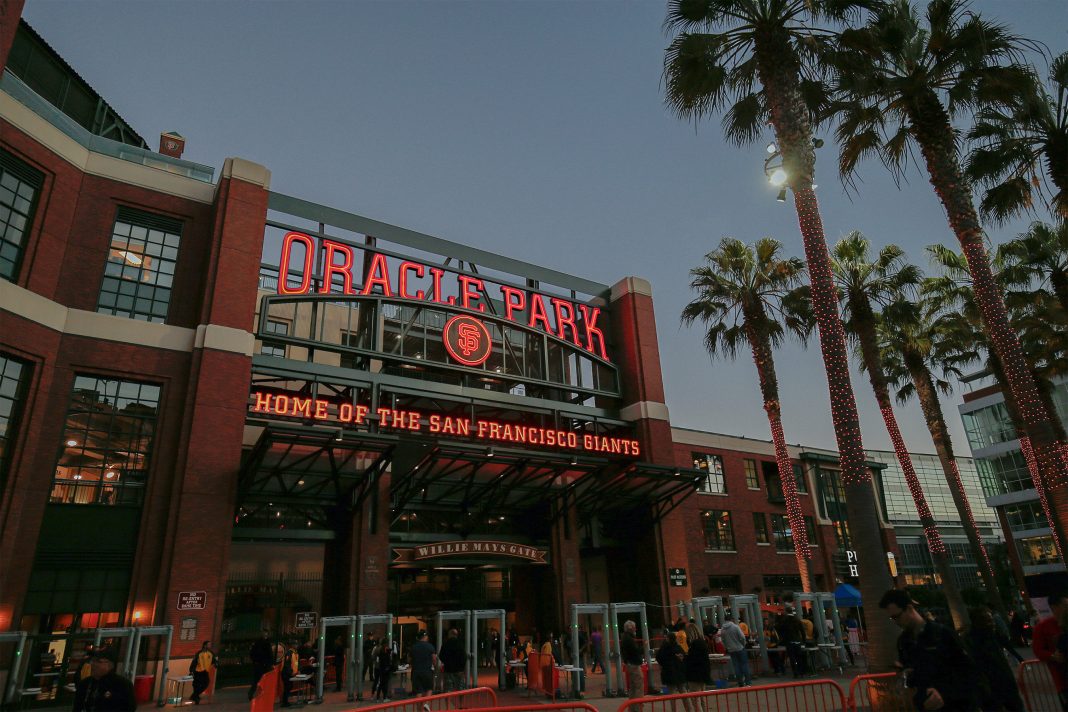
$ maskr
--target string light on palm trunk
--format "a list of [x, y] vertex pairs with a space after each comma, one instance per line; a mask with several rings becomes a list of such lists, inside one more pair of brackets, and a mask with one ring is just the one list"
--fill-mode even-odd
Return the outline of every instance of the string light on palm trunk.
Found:
[[975, 532], [975, 537], [986, 572], [991, 578], [995, 575], [985, 546], [980, 535], [978, 534], [978, 530], [956, 461], [951, 459], [950, 466], [950, 475], [954, 485], [960, 494], [963, 504], [965, 512], [965, 523], [968, 528], [968, 531]]
[[1030, 438], [1024, 434], [1019, 439], [1022, 453], [1034, 486], [1039, 497], [1040, 503], [1051, 530], [1051, 537], [1058, 555], [1063, 558], [1064, 554], [1063, 543], [1059, 541], [1051, 509], [1044, 489], [1041, 482], [1041, 476]]
[[931, 552], [935, 554], [942, 554], [946, 553], [946, 548], [935, 523], [920, 482], [917, 476], [908, 451], [901, 435], [893, 412], [891, 407], [885, 407], [880, 409], [885, 423], [898, 461], [901, 466], [908, 487], [921, 522], [923, 526], [925, 537]]
[[785, 448], [785, 436], [781, 422], [773, 418], [771, 423], [773, 440], [776, 444], [776, 462], [780, 478], [780, 482], [786, 502], [787, 516], [792, 532], [795, 552], [799, 558], [812, 558], [812, 554], [803, 515], [798, 498], [796, 481], [793, 474], [793, 463]]

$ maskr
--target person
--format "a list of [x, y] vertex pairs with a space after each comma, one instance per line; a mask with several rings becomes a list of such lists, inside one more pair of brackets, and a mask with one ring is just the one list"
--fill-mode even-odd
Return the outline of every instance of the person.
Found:
[[684, 655], [688, 652], [688, 641], [684, 626], [683, 628], [673, 631], [672, 635], [676, 640], [677, 643], [682, 650]]
[[335, 672], [335, 691], [341, 691], [344, 678], [346, 652], [346, 647], [343, 639], [340, 635], [335, 638], [332, 648], [333, 664]]
[[434, 671], [437, 667], [438, 657], [434, 648], [427, 640], [427, 631], [419, 630], [416, 635], [416, 641], [409, 651], [409, 661], [411, 668], [412, 694], [417, 697], [426, 696], [432, 693]]
[[585, 669], [587, 660], [589, 656], [589, 637], [584, 627], [580, 627], [578, 632], [579, 659], [573, 663], [579, 667]]
[[294, 641], [290, 641], [284, 655], [281, 670], [281, 675], [283, 686], [282, 707], [289, 707], [290, 703], [289, 698], [292, 692], [293, 685], [292, 680], [293, 676], [297, 675], [299, 671], [299, 655]]
[[392, 673], [397, 669], [396, 656], [389, 639], [383, 638], [378, 647], [375, 657], [376, 680], [373, 689], [373, 698], [387, 702], [391, 701], [390, 694], [390, 685]]
[[498, 667], [501, 648], [501, 637], [498, 631], [494, 630], [491, 635], [490, 646], [490, 667], [494, 668]]
[[90, 660], [90, 672], [89, 676], [77, 682], [72, 712], [132, 712], [137, 708], [132, 684], [127, 678], [118, 675], [115, 670], [117, 661], [114, 651], [110, 649], [95, 649]]
[[258, 684], [262, 676], [272, 670], [275, 660], [273, 647], [270, 641], [270, 631], [265, 628], [261, 632], [261, 637], [252, 644], [249, 651], [249, 657], [252, 663], [253, 672], [248, 697], [250, 701], [254, 698]]
[[1068, 709], [1068, 688], [1066, 688], [1066, 669], [1068, 669], [1068, 661], [1065, 650], [1059, 646], [1062, 637], [1068, 630], [1064, 624], [1068, 616], [1068, 594], [1056, 592], [1048, 597], [1047, 602], [1052, 612], [1051, 616], [1041, 620], [1034, 626], [1032, 634], [1032, 649], [1036, 657], [1047, 665], [1064, 709]]
[[687, 692], [703, 692], [711, 683], [711, 668], [708, 645], [703, 634], [694, 622], [689, 622], [686, 627], [685, 632], [688, 644], [688, 650], [684, 659], [686, 683]]
[[997, 628], [991, 611], [986, 605], [969, 610], [970, 626], [964, 639], [970, 655], [985, 677], [985, 684], [980, 685], [980, 705], [984, 712], [999, 712], [1004, 709], [1010, 712], [1023, 712], [1024, 708], [1013, 672], [1002, 651], [1006, 649], [1014, 654], [1018, 655], [1009, 643], [1008, 638], [1003, 638]]
[[625, 668], [625, 676], [629, 698], [633, 699], [640, 697], [644, 694], [642, 668], [644, 658], [636, 638], [636, 623], [632, 620], [624, 621], [623, 633], [620, 639], [620, 656]]
[[[661, 680], [667, 694], [682, 694], [686, 692], [686, 670], [684, 662], [685, 654], [677, 640], [675, 631], [668, 631], [663, 643], [658, 650], [655, 657], [660, 667]], [[683, 699], [686, 711], [691, 712], [691, 702], [688, 697]]]
[[370, 633], [365, 640], [363, 646], [363, 662], [361, 674], [361, 680], [370, 677], [373, 689], [375, 678], [374, 653], [377, 647], [377, 641], [374, 633]]
[[206, 640], [202, 644], [202, 648], [193, 659], [190, 664], [189, 672], [193, 677], [191, 701], [199, 706], [201, 694], [206, 691], [210, 683], [210, 670], [218, 664], [212, 650], [210, 641]]
[[603, 645], [603, 636], [599, 626], [594, 626], [590, 635], [590, 648], [592, 661], [591, 668], [591, 674], [598, 672], [598, 667], [601, 674], [605, 673], [602, 655]]
[[733, 620], [732, 612], [727, 612], [724, 617], [724, 622], [720, 629], [720, 637], [732, 664], [739, 687], [746, 687], [751, 686], [751, 676], [749, 668], [748, 652], [746, 648], [746, 638], [741, 629]]
[[807, 674], [807, 657], [803, 648], [804, 630], [801, 621], [795, 614], [793, 607], [787, 607], [784, 614], [780, 616], [776, 629], [781, 643], [785, 646], [787, 655], [790, 661], [792, 673], [795, 679], [803, 677]]
[[785, 658], [786, 654], [784, 649], [780, 644], [780, 638], [775, 626], [770, 620], [764, 628], [765, 643], [768, 653], [769, 660], [776, 675], [785, 675]]
[[1026, 614], [1021, 610], [1013, 610], [1010, 613], [1009, 627], [1010, 625], [1010, 638], [1014, 647], [1029, 647], [1024, 638], [1026, 620]]
[[811, 613], [810, 611], [805, 611], [800, 621], [802, 626], [804, 638], [803, 642], [805, 646], [809, 646], [814, 645], [814, 640], [815, 628]]
[[878, 604], [902, 630], [897, 642], [898, 658], [894, 665], [903, 671], [905, 686], [915, 690], [913, 701], [916, 710], [952, 710], [962, 712], [971, 712], [979, 710], [976, 681], [980, 674], [957, 635], [952, 629], [924, 618], [905, 590], [891, 589], [884, 594]]
[[464, 672], [466, 660], [466, 653], [462, 643], [459, 638], [459, 631], [455, 627], [448, 631], [447, 636], [438, 654], [444, 669], [444, 678], [445, 692], [457, 691], [463, 688], [464, 680]]

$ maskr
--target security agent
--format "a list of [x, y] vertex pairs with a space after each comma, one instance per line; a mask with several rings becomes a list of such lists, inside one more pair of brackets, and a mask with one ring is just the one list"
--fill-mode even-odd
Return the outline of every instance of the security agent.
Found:
[[94, 652], [90, 662], [90, 675], [77, 683], [73, 707], [73, 712], [134, 712], [136, 705], [133, 688], [130, 681], [116, 673], [116, 655], [111, 649], [102, 649]]

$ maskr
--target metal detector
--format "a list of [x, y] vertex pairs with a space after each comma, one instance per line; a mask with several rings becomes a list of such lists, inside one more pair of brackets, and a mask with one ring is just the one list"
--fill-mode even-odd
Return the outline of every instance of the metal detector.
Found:
[[392, 634], [393, 614], [369, 614], [355, 616], [356, 637], [354, 642], [356, 653], [356, 669], [359, 673], [359, 680], [356, 693], [356, 700], [362, 700], [363, 686], [363, 665], [364, 661], [363, 642], [364, 636], [363, 632], [366, 625], [384, 624], [386, 628], [385, 638], [388, 644], [392, 645]]
[[356, 661], [356, 636], [357, 616], [331, 616], [322, 618], [319, 623], [320, 627], [318, 666], [316, 677], [316, 701], [320, 704], [323, 700], [324, 692], [326, 644], [327, 631], [328, 627], [347, 627], [349, 634], [349, 653], [346, 672], [347, 701], [354, 701], [355, 679], [355, 674], [352, 668]]
[[[846, 642], [844, 637], [837, 604], [833, 593], [827, 592], [797, 592], [793, 594], [799, 612], [803, 601], [812, 604], [815, 634], [819, 644], [833, 643], [840, 653], [838, 659], [840, 669], [844, 667], [844, 661], [848, 659], [845, 647]], [[828, 606], [830, 608], [833, 627], [833, 640], [829, 639], [825, 621]], [[815, 620], [817, 610], [819, 614], [819, 623]]]
[[97, 628], [94, 639], [94, 649], [99, 649], [104, 638], [130, 638], [130, 643], [127, 647], [122, 658], [123, 668], [121, 674], [132, 681], [133, 679], [133, 674], [131, 670], [131, 659], [133, 655], [133, 644], [137, 629], [134, 627], [118, 627], [114, 628]]
[[162, 667], [159, 677], [157, 700], [157, 706], [161, 707], [165, 706], [165, 687], [169, 670], [170, 654], [173, 637], [173, 625], [163, 625], [159, 626], [151, 626], [135, 627], [128, 656], [130, 669], [129, 678], [134, 680], [140, 651], [140, 643], [145, 637], [154, 636], [161, 636], [166, 637], [162, 654]]
[[470, 611], [470, 620], [472, 647], [468, 650], [473, 659], [474, 680], [474, 687], [478, 684], [477, 626], [478, 620], [498, 620], [500, 625], [499, 637], [500, 641], [498, 648], [498, 690], [504, 690], [506, 685], [504, 664], [506, 659], [504, 654], [505, 642], [506, 610], [502, 609], [483, 609]]
[[14, 700], [15, 695], [20, 678], [21, 665], [26, 649], [27, 635], [25, 631], [0, 633], [0, 642], [15, 642], [15, 650], [12, 656], [11, 668], [9, 669], [6, 687], [0, 701], [5, 707]]
[[705, 617], [705, 611], [711, 611], [711, 623], [718, 627], [722, 626], [725, 610], [722, 596], [707, 596], [705, 597], [696, 597], [692, 598], [690, 603], [691, 617], [703, 628]]
[[767, 642], [764, 635], [763, 620], [761, 613], [759, 596], [753, 594], [742, 594], [729, 596], [729, 604], [736, 623], [741, 620], [740, 613], [745, 612], [750, 631], [757, 639], [764, 670], [769, 669], [769, 662], [767, 646]]
[[572, 652], [574, 660], [580, 660], [578, 639], [579, 619], [581, 615], [597, 615], [601, 616], [605, 631], [602, 641], [602, 654], [604, 658], [601, 662], [604, 668], [606, 685], [605, 692], [605, 697], [611, 697], [615, 695], [615, 689], [612, 683], [612, 666], [610, 660], [612, 656], [608, 653], [611, 649], [611, 621], [609, 617], [609, 604], [572, 604], [571, 626]]
[[[468, 658], [465, 664], [465, 688], [473, 686], [469, 683], [473, 680], [477, 681], [477, 659], [472, 663], [473, 656], [472, 651], [471, 610], [457, 610], [453, 611], [438, 611], [436, 616], [437, 644], [439, 651], [445, 640], [443, 633], [445, 621], [464, 621], [464, 637], [465, 643], [464, 647]], [[471, 673], [474, 668], [476, 675], [472, 678]]]
[[[618, 617], [620, 613], [638, 613], [640, 617], [640, 630], [643, 641], [643, 650], [646, 666], [651, 671], [652, 654], [651, 653], [646, 604], [645, 602], [628, 602], [626, 603], [610, 603], [609, 608], [612, 627], [612, 636], [614, 644], [614, 652], [617, 669], [617, 679], [620, 684], [619, 690], [622, 694], [625, 678], [621, 656], [621, 636], [619, 632]], [[642, 690], [643, 696], [646, 691]]]

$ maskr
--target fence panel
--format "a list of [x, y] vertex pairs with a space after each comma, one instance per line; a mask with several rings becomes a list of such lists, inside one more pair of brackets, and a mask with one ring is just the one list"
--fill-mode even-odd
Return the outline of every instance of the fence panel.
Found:
[[359, 712], [446, 712], [450, 710], [475, 709], [481, 710], [496, 707], [497, 703], [496, 693], [489, 687], [477, 687], [471, 689], [432, 695], [424, 697], [414, 697], [403, 700], [376, 705], [364, 706], [359, 707]]
[[812, 680], [807, 681], [673, 695], [642, 697], [624, 703], [618, 708], [618, 712], [841, 712], [847, 709], [846, 697], [841, 687], [832, 680]]
[[1029, 659], [1020, 664], [1017, 670], [1017, 682], [1026, 707], [1029, 712], [1059, 712], [1063, 709], [1060, 704], [1051, 674], [1046, 664], [1036, 659]]
[[913, 708], [912, 692], [902, 687], [900, 676], [894, 672], [874, 674], [866, 674], [855, 677], [850, 684], [848, 707], [852, 712], [894, 712]]
[[579, 702], [565, 703], [542, 704], [535, 702], [530, 702], [532, 703], [513, 706], [488, 708], [478, 710], [478, 712], [542, 712], [546, 711], [559, 712], [598, 712], [598, 709], [589, 704]]

